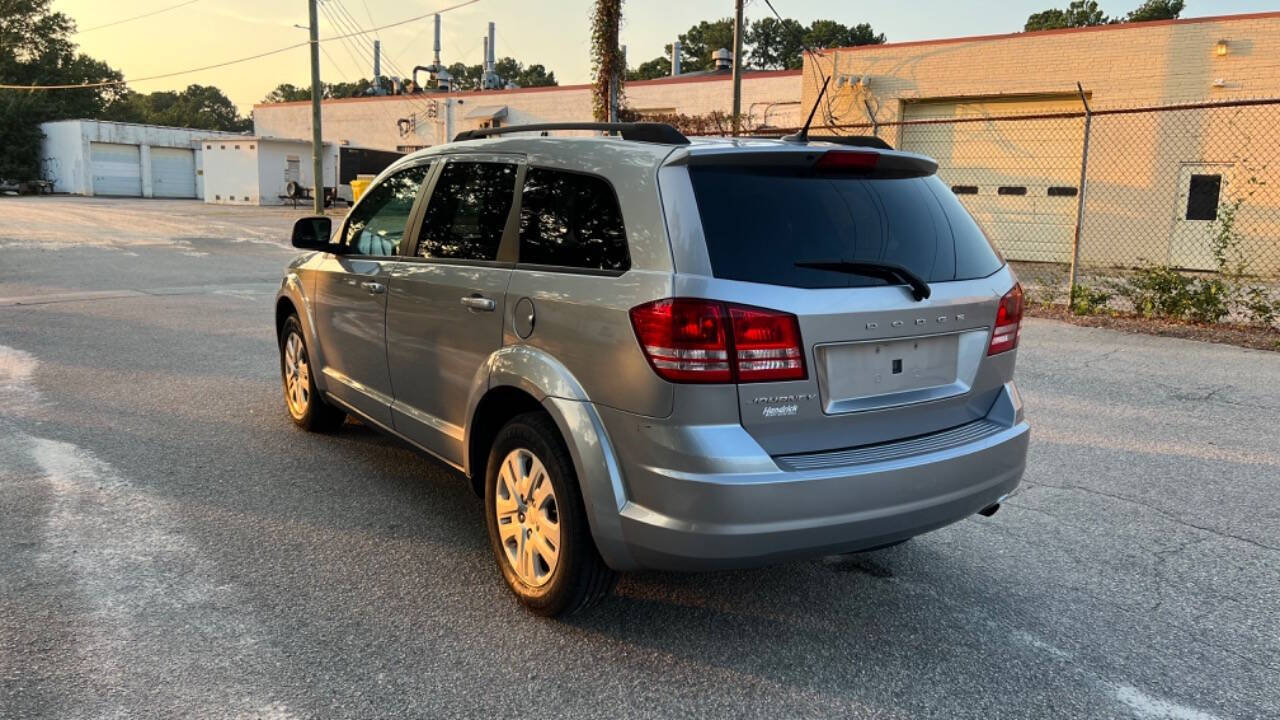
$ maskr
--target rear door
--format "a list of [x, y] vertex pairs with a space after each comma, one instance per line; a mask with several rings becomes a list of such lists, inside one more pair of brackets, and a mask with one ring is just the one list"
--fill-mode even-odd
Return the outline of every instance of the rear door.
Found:
[[328, 392], [382, 425], [392, 427], [390, 407], [393, 395], [386, 354], [385, 315], [388, 288], [414, 208], [431, 165], [422, 163], [396, 171], [367, 192], [348, 215], [339, 232], [340, 253], [327, 253], [315, 268], [315, 316], [323, 357]]
[[[807, 368], [806, 380], [739, 384], [740, 419], [749, 432], [772, 454], [814, 452], [913, 437], [964, 424], [985, 416], [1013, 365], [987, 362], [986, 351], [999, 298], [1011, 282], [1000, 259], [972, 219], [936, 176], [879, 176], [873, 173], [818, 174], [805, 167], [695, 165], [689, 169], [714, 280], [702, 291], [717, 299], [792, 313], [798, 317]], [[917, 301], [905, 285], [861, 274], [801, 267], [812, 262], [889, 263], [904, 267], [929, 282], [931, 297]]]
[[516, 218], [512, 208], [524, 158], [507, 154], [468, 154], [449, 157], [437, 173], [421, 216], [416, 249], [396, 270], [392, 279], [387, 320], [388, 362], [392, 383], [396, 389], [393, 414], [396, 430], [453, 464], [463, 464], [463, 428], [469, 393], [490, 354], [502, 346], [505, 296], [515, 259]]

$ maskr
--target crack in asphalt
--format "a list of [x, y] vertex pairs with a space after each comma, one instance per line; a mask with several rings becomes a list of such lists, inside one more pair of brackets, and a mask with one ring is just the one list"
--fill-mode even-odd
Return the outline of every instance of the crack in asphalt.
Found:
[[1036, 481], [1030, 481], [1023, 479], [1023, 485], [1030, 487], [1044, 487], [1067, 491], [1074, 491], [1108, 498], [1141, 506], [1157, 513], [1183, 526], [1209, 533], [1221, 538], [1235, 540], [1265, 550], [1276, 552], [1280, 552], [1280, 547], [1269, 545], [1255, 540], [1219, 530], [1214, 528], [1193, 523], [1172, 512], [1143, 501], [1130, 497], [1080, 486], [1055, 485]]

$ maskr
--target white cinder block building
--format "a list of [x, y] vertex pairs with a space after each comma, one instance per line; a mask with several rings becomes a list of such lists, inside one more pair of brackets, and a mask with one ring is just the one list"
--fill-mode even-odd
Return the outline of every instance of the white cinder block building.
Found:
[[[311, 142], [306, 140], [253, 136], [238, 136], [234, 138], [210, 137], [202, 141], [205, 175], [205, 202], [212, 204], [277, 205], [286, 201], [288, 182], [293, 181], [305, 188], [313, 187], [313, 167]], [[330, 180], [335, 176], [337, 164], [337, 146], [326, 142], [323, 146], [323, 167], [325, 177]]]
[[54, 192], [84, 195], [101, 195], [133, 197], [184, 198], [203, 198], [202, 155], [199, 141], [205, 137], [240, 138], [239, 134], [182, 128], [89, 120], [66, 120], [43, 123], [40, 127], [45, 136], [42, 146], [42, 173], [54, 183]]

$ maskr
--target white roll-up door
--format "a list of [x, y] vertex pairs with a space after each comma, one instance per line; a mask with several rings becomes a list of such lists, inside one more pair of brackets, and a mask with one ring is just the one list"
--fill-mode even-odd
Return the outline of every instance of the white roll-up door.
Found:
[[1012, 120], [976, 120], [986, 118], [1082, 112], [1082, 104], [1077, 96], [1006, 98], [922, 101], [904, 105], [904, 121], [965, 119], [958, 123], [945, 122], [902, 126], [901, 149], [930, 156], [939, 162], [939, 177], [956, 190], [958, 198], [981, 223], [995, 244], [1011, 260], [1069, 263], [1074, 232], [1083, 137], [1083, 118], [1055, 118]]
[[90, 142], [92, 184], [94, 195], [101, 195], [137, 197], [142, 196], [142, 179], [140, 153], [140, 147], [136, 145]]
[[160, 147], [153, 146], [150, 151], [152, 194], [158, 198], [196, 198], [196, 182], [194, 153], [193, 149]]

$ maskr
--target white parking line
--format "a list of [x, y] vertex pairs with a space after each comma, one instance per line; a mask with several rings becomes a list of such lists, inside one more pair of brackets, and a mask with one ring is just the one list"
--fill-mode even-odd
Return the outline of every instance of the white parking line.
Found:
[[1220, 720], [1217, 716], [1184, 706], [1149, 696], [1134, 687], [1126, 685], [1117, 685], [1115, 689], [1116, 698], [1134, 712], [1136, 716], [1145, 720]]
[[[49, 503], [35, 564], [42, 578], [70, 578], [73, 588], [58, 604], [80, 620], [74, 651], [75, 672], [86, 679], [81, 696], [64, 698], [86, 714], [125, 717], [143, 708], [148, 713], [181, 712], [201, 716], [295, 718], [287, 706], [273, 700], [264, 673], [287, 671], [288, 663], [271, 645], [235, 585], [219, 580], [219, 571], [187, 537], [173, 500], [156, 496], [89, 450], [71, 443], [33, 436], [16, 428], [6, 428], [3, 457], [29, 457], [38, 469], [34, 478], [48, 488]], [[0, 345], [0, 415], [7, 423], [43, 404], [34, 379], [39, 364], [29, 353]], [[31, 477], [31, 466], [20, 459], [21, 472]], [[164, 652], [164, 661], [156, 663], [156, 652]], [[0, 465], [0, 478], [11, 475]]]

